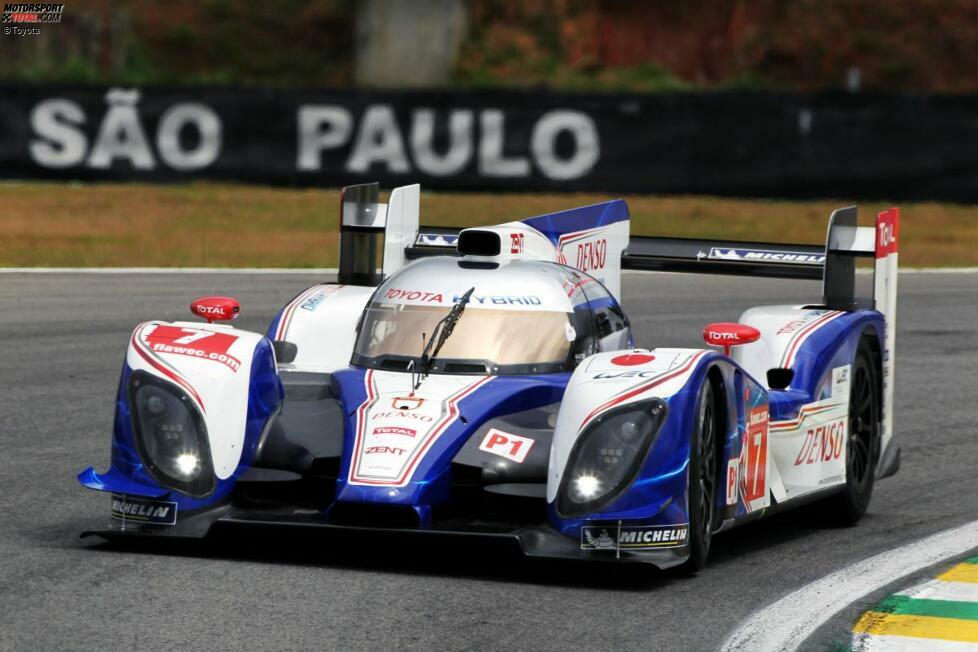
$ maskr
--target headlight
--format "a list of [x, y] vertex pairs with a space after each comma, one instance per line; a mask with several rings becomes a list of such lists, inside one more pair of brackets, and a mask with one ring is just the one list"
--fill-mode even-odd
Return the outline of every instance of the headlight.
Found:
[[558, 495], [557, 510], [561, 516], [568, 517], [592, 512], [611, 502], [631, 483], [643, 463], [665, 417], [666, 407], [664, 401], [655, 400], [629, 405], [621, 409], [599, 416], [578, 439], [569, 456]]
[[175, 386], [143, 371], [135, 371], [130, 380], [129, 394], [135, 437], [141, 458], [149, 470], [163, 485], [194, 496], [203, 496], [213, 490], [214, 478], [205, 427], [200, 414], [187, 395]]

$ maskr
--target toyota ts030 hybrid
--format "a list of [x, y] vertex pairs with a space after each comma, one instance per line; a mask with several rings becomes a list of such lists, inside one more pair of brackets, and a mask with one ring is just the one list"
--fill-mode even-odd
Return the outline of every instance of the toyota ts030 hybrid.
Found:
[[[693, 571], [704, 563], [715, 533], [817, 499], [841, 522], [855, 523], [868, 507], [875, 480], [897, 471], [900, 456], [892, 435], [898, 210], [883, 211], [873, 227], [857, 227], [855, 206], [832, 214], [825, 247], [629, 236], [628, 206], [621, 199], [494, 226], [460, 229], [419, 227], [419, 186], [398, 187], [382, 205], [375, 183], [343, 190], [339, 281], [305, 288], [274, 317], [265, 335], [227, 325], [240, 308], [234, 298], [205, 296], [190, 305], [206, 322], [145, 322], [131, 334], [119, 386], [109, 469], [80, 473], [83, 486], [110, 494], [111, 518], [101, 537], [201, 537], [224, 523], [508, 539], [529, 556], [638, 562]], [[620, 298], [622, 268], [822, 280], [823, 296], [812, 302], [746, 308], [738, 323], [711, 323], [684, 348], [637, 349]], [[855, 264], [858, 257], [875, 258], [872, 297], [857, 298]]]

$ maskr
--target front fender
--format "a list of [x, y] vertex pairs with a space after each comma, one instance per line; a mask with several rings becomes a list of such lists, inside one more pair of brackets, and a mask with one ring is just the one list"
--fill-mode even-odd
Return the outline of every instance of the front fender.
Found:
[[[689, 443], [696, 396], [707, 370], [720, 356], [709, 350], [687, 349], [657, 349], [598, 354], [584, 361], [571, 378], [558, 416], [548, 472], [547, 498], [551, 521], [565, 534], [574, 535], [582, 523], [595, 520], [624, 521], [646, 524], [686, 524], [686, 495]], [[659, 398], [666, 403], [666, 416], [648, 453], [636, 476], [627, 489], [596, 513], [574, 518], [563, 518], [556, 509], [558, 495], [574, 444], [585, 433], [590, 422], [603, 413], [652, 398]]]
[[[192, 511], [218, 503], [231, 492], [235, 480], [251, 465], [269, 419], [280, 407], [283, 396], [271, 343], [262, 335], [215, 324], [152, 321], [138, 325], [130, 338], [118, 390], [112, 440], [111, 469], [102, 475], [88, 469], [79, 476], [80, 482], [89, 489], [130, 495], [140, 488], [143, 495], [165, 491], [181, 511]], [[199, 414], [204, 425], [215, 477], [214, 489], [206, 496], [193, 497], [174, 490], [154, 476], [140, 456], [133, 425], [133, 407], [130, 403], [129, 383], [135, 371], [147, 373], [173, 387], [188, 398], [188, 402]]]

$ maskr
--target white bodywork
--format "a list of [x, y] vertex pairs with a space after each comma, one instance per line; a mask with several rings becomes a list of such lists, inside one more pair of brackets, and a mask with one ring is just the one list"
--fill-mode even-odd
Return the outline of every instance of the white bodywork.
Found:
[[769, 449], [776, 475], [771, 478], [770, 487], [775, 499], [781, 502], [810, 492], [845, 483], [848, 439], [848, 417], [851, 364], [832, 369], [832, 380], [828, 398], [803, 405], [796, 418], [782, 421], [771, 421], [768, 428]]
[[495, 226], [470, 228], [462, 231], [496, 232], [500, 237], [501, 251], [497, 256], [472, 258], [505, 261], [517, 259], [557, 262], [590, 274], [604, 285], [614, 297], [621, 299], [620, 275], [621, 271], [621, 253], [627, 246], [629, 238], [629, 221], [625, 220], [606, 225], [560, 235], [556, 244], [539, 231], [521, 221], [511, 222]]
[[127, 364], [134, 370], [143, 370], [181, 388], [197, 405], [206, 424], [215, 474], [220, 480], [230, 477], [238, 466], [244, 441], [250, 376], [253, 355], [262, 335], [222, 325], [193, 322], [168, 322], [150, 321], [137, 326], [132, 335], [127, 353]]
[[711, 352], [706, 350], [661, 348], [649, 351], [641, 349], [597, 354], [588, 358], [579, 365], [572, 375], [563, 399], [556, 423], [548, 468], [547, 497], [548, 503], [555, 500], [573, 446], [587, 425], [595, 416], [608, 410], [655, 397], [666, 398], [673, 395], [684, 386], [700, 361]]
[[459, 417], [458, 403], [492, 379], [487, 376], [457, 376], [437, 374], [426, 377], [417, 394], [412, 391], [411, 374], [368, 370], [364, 378], [366, 398], [357, 409], [355, 441], [348, 482], [353, 485], [403, 487], [409, 483], [420, 461], [437, 440]]
[[406, 265], [405, 248], [414, 244], [419, 229], [420, 193], [420, 184], [415, 184], [396, 188], [392, 191], [386, 209], [386, 224], [384, 245], [383, 268], [385, 274], [389, 275]]
[[279, 368], [294, 371], [326, 373], [349, 366], [356, 337], [356, 325], [366, 304], [375, 288], [334, 284], [320, 284], [308, 288], [292, 300], [283, 310], [274, 335], [274, 340], [291, 342], [297, 346], [297, 356], [292, 362], [280, 364]]
[[762, 385], [767, 385], [767, 370], [774, 368], [793, 368], [796, 362], [796, 356], [803, 343], [821, 327], [842, 316], [846, 312], [787, 305], [754, 307], [744, 312], [739, 319], [740, 323], [756, 327], [762, 335], [756, 342], [735, 346], [731, 351], [731, 358], [741, 366]]

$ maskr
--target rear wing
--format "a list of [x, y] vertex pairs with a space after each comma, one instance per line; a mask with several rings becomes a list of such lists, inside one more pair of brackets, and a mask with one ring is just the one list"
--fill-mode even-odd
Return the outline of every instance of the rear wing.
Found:
[[[858, 227], [857, 222], [857, 206], [851, 206], [835, 210], [830, 217], [825, 245], [793, 244], [663, 237], [631, 236], [621, 254], [621, 269], [686, 273], [697, 273], [775, 278], [822, 280], [824, 306], [834, 310], [853, 310], [861, 305], [856, 294], [855, 263], [857, 258], [875, 258], [873, 308], [885, 314], [892, 314], [895, 310], [897, 232], [900, 210], [892, 208], [879, 214], [875, 227]], [[420, 226], [416, 236], [404, 252], [406, 261], [436, 255], [458, 255], [457, 246], [461, 228]]]

